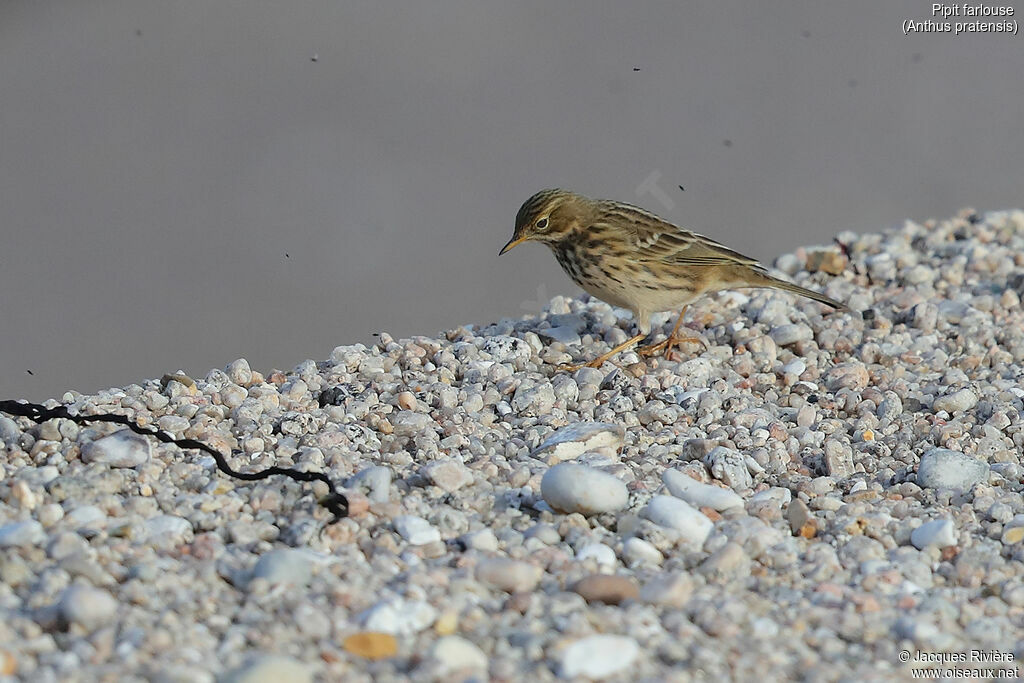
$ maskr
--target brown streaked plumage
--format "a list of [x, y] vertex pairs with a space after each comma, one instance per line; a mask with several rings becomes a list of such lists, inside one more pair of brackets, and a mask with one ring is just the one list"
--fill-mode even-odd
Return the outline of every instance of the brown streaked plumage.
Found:
[[[846, 306], [822, 294], [771, 276], [761, 264], [704, 236], [683, 229], [641, 208], [615, 201], [592, 199], [563, 189], [548, 189], [537, 193], [525, 202], [517, 213], [514, 235], [501, 250], [500, 255], [526, 241], [542, 242], [550, 248], [565, 272], [585, 291], [611, 304], [632, 310], [639, 334], [587, 365], [596, 367], [609, 357], [632, 346], [650, 333], [651, 313], [682, 309], [703, 294], [720, 290], [750, 287], [771, 287], [795, 293], [840, 310], [848, 310]], [[666, 342], [644, 349], [644, 353], [664, 348], [667, 354], [675, 342], [683, 341], [675, 336], [682, 321], [682, 312], [673, 333]]]

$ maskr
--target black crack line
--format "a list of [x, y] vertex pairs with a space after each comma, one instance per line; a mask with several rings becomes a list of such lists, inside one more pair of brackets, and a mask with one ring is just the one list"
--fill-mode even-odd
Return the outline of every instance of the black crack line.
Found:
[[299, 470], [274, 466], [254, 472], [244, 472], [233, 470], [228, 464], [223, 454], [203, 442], [193, 439], [176, 439], [165, 432], [139, 425], [124, 415], [112, 414], [79, 415], [71, 414], [66, 406], [50, 408], [35, 403], [1, 400], [0, 411], [11, 415], [26, 417], [37, 423], [56, 418], [64, 418], [79, 424], [90, 422], [105, 422], [123, 425], [135, 433], [145, 436], [151, 436], [164, 443], [174, 444], [183, 449], [194, 449], [202, 451], [213, 457], [220, 471], [233, 478], [248, 481], [262, 480], [277, 475], [285, 476], [299, 482], [321, 481], [327, 486], [329, 493], [319, 499], [318, 503], [332, 513], [333, 517], [327, 524], [332, 524], [348, 515], [348, 499], [338, 491], [329, 477], [321, 472]]

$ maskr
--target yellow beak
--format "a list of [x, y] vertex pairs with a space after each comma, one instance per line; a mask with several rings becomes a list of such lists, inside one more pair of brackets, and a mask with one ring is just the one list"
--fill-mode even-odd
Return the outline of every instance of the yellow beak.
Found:
[[525, 236], [516, 238], [518, 237], [513, 236], [513, 238], [500, 250], [499, 255], [502, 255], [523, 242], [527, 239]]

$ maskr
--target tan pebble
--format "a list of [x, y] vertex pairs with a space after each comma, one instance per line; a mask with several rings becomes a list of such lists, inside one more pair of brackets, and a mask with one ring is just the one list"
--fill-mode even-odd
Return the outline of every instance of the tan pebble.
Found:
[[414, 410], [417, 405], [417, 401], [415, 397], [411, 392], [404, 391], [397, 394], [397, 404], [404, 410]]
[[39, 497], [35, 494], [27, 483], [18, 479], [11, 486], [11, 495], [19, 504], [23, 509], [30, 510], [34, 509], [39, 504]]
[[170, 373], [163, 375], [160, 381], [162, 387], [166, 388], [166, 387], [171, 381], [175, 381], [187, 387], [191, 388], [195, 386], [195, 381], [190, 377], [182, 373]]
[[370, 509], [370, 500], [363, 494], [356, 491], [347, 490], [343, 492], [348, 501], [348, 515], [352, 517], [362, 516]]
[[833, 249], [810, 251], [807, 256], [806, 267], [807, 271], [812, 273], [817, 272], [824, 272], [833, 275], [837, 275], [841, 273], [845, 270], [847, 263], [847, 258], [839, 251]]
[[391, 634], [376, 632], [360, 632], [348, 636], [343, 642], [343, 648], [350, 653], [371, 660], [383, 659], [394, 656], [398, 650], [396, 638]]
[[534, 590], [544, 571], [539, 567], [527, 562], [504, 558], [489, 558], [481, 561], [476, 567], [475, 572], [477, 580], [492, 587], [511, 593]]
[[715, 522], [722, 520], [722, 515], [717, 511], [710, 507], [702, 507], [698, 509], [712, 521]]
[[4, 650], [0, 650], [0, 675], [7, 676], [13, 676], [17, 671], [17, 660], [13, 654]]
[[628, 599], [635, 599], [639, 593], [639, 589], [635, 581], [628, 577], [624, 576], [601, 574], [595, 574], [586, 577], [577, 582], [573, 588], [574, 592], [582, 596], [589, 602], [599, 602], [612, 605], [618, 605]]
[[504, 606], [506, 610], [514, 611], [523, 614], [529, 609], [532, 601], [532, 594], [525, 592], [518, 592], [510, 595]]
[[1004, 529], [1001, 538], [1002, 543], [1008, 545], [1019, 543], [1024, 537], [1024, 526], [1012, 526]]
[[446, 635], [450, 635], [456, 632], [458, 621], [458, 615], [454, 612], [449, 611], [443, 613], [434, 624], [434, 628], [435, 632], [442, 636]]
[[[794, 498], [787, 507], [787, 519], [793, 534], [807, 538], [813, 537], [816, 528], [814, 515], [803, 500], [799, 498]], [[809, 528], [813, 531], [809, 536], [804, 532]]]

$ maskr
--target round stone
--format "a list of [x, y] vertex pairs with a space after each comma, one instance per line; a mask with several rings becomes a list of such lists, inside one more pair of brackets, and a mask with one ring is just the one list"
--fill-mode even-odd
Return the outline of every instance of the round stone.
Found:
[[709, 535], [713, 527], [712, 521], [706, 516], [686, 502], [672, 496], [659, 495], [652, 498], [642, 512], [643, 516], [660, 526], [673, 529], [679, 532], [683, 538], [699, 546], [703, 544]]
[[615, 476], [588, 466], [572, 463], [562, 463], [550, 468], [543, 477], [541, 483], [541, 494], [545, 501], [555, 510], [567, 513], [577, 512], [584, 515], [591, 515], [619, 510], [628, 504], [628, 491], [626, 485]]
[[988, 464], [980, 460], [956, 451], [940, 448], [934, 448], [921, 457], [917, 475], [917, 484], [923, 488], [968, 490], [979, 483], [987, 481], [989, 470]]
[[626, 636], [601, 634], [585, 637], [568, 646], [562, 653], [561, 660], [560, 675], [565, 678], [573, 678], [582, 677], [592, 679], [603, 679], [624, 671], [632, 665], [640, 653], [639, 645], [634, 639]]

